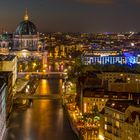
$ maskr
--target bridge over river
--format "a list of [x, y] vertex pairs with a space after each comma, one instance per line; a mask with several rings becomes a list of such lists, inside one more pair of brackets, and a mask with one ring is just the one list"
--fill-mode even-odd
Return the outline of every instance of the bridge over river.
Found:
[[39, 94], [31, 95], [26, 95], [24, 94], [26, 93], [14, 96], [14, 99], [20, 99], [27, 100], [25, 99], [29, 100], [27, 99], [38, 100], [44, 99], [53, 100], [57, 100], [61, 99], [61, 95], [56, 94], [52, 95], [37, 95]]
[[18, 76], [21, 77], [19, 76], [31, 75], [33, 77], [37, 77], [41, 79], [57, 79], [57, 78], [61, 79], [65, 79], [67, 75], [67, 73], [65, 72], [18, 72]]

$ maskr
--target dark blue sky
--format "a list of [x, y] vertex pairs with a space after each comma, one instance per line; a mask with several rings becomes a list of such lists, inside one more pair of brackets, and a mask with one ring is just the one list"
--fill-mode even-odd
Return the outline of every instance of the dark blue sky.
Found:
[[140, 0], [0, 0], [0, 29], [5, 28], [9, 31], [15, 31], [16, 27], [23, 18], [24, 12], [27, 7], [30, 15], [30, 20], [34, 22], [37, 26], [39, 31], [67, 31], [78, 32], [76, 31], [85, 32], [104, 32], [108, 31], [113, 32], [113, 31], [117, 32], [124, 31], [140, 31]]

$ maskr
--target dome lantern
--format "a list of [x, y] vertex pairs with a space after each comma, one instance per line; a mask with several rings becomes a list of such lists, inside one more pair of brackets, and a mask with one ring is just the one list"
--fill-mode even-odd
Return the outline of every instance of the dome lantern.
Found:
[[24, 19], [25, 21], [29, 20], [28, 12], [27, 8], [25, 12]]

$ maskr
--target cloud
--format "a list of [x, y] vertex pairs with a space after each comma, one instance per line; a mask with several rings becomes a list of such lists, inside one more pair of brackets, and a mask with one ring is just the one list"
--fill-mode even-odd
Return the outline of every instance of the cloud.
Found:
[[113, 4], [114, 2], [114, 0], [76, 0], [83, 3], [92, 4]]

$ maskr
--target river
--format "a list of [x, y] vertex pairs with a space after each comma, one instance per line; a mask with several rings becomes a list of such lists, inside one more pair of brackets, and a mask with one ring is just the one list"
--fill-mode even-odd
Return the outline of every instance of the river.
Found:
[[[7, 134], [5, 140], [77, 140], [77, 138], [73, 132], [70, 126], [69, 121], [66, 114], [62, 107], [61, 100], [57, 99], [59, 100], [34, 100], [32, 106], [24, 110], [22, 109], [15, 109], [11, 115], [7, 131]], [[52, 95], [57, 94], [61, 94], [62, 80], [58, 79], [51, 79], [45, 80], [47, 79], [44, 79], [40, 80], [39, 85], [36, 91], [37, 94], [42, 95], [48, 95], [46, 94]]]

